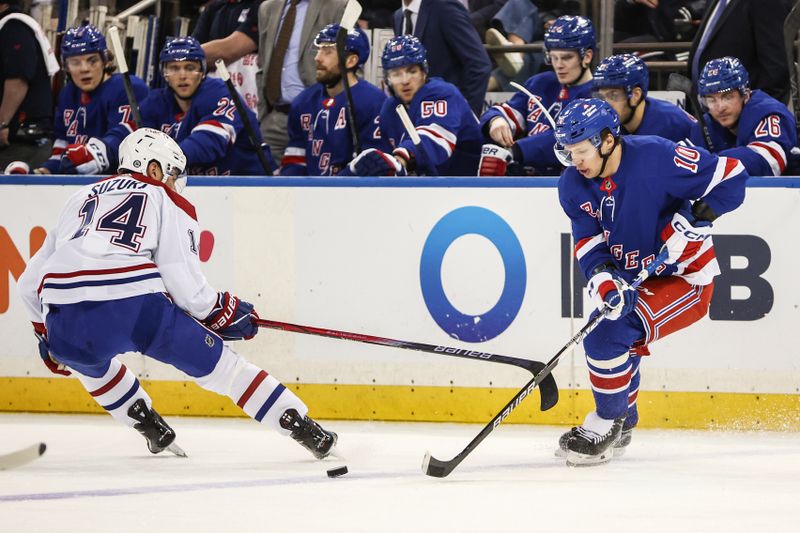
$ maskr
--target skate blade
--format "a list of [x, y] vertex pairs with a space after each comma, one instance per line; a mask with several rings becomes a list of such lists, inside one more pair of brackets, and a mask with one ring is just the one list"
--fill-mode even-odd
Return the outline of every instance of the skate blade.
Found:
[[[626, 447], [613, 447], [613, 457], [622, 457], [626, 451]], [[567, 452], [559, 447], [554, 450], [554, 456], [558, 458], [562, 458], [562, 459], [567, 457]]]
[[613, 449], [609, 449], [598, 455], [590, 455], [569, 451], [566, 454], [566, 462], [567, 466], [574, 467], [597, 466], [609, 462], [614, 455]]
[[187, 458], [188, 456], [184, 450], [174, 442], [164, 449], [168, 451], [179, 457], [183, 458]]

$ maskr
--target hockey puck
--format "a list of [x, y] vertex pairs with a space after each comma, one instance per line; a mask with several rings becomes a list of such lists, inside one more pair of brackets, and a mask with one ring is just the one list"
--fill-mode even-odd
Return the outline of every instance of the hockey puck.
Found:
[[348, 473], [348, 469], [347, 466], [343, 466], [335, 468], [326, 471], [329, 478], [333, 478], [341, 476]]

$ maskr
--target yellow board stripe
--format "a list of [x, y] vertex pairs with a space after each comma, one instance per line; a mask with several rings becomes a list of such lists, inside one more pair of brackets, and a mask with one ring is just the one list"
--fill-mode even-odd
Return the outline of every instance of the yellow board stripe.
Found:
[[[322, 419], [487, 423], [518, 391], [506, 388], [421, 387], [374, 385], [290, 384], [290, 388], [307, 403], [314, 417]], [[781, 394], [669, 392], [639, 391], [640, 427], [667, 428], [766, 430], [800, 431], [800, 395]], [[75, 379], [49, 378], [3, 377], [0, 381], [0, 411], [66, 413], [100, 413], [104, 412]], [[204, 390], [192, 382], [143, 380], [142, 384], [152, 397], [156, 407], [162, 415], [203, 416], [245, 416], [229, 399]], [[547, 412], [540, 412], [538, 392], [516, 409], [506, 422], [557, 425], [576, 425], [594, 407], [591, 392], [584, 390], [561, 391], [560, 403]]]

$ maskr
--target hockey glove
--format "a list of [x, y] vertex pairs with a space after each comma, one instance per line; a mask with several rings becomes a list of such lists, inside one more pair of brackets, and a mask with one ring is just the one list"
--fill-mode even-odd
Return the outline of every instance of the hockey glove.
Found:
[[34, 332], [35, 336], [37, 337], [40, 356], [46, 366], [52, 373], [67, 376], [71, 375], [71, 371], [68, 370], [66, 366], [55, 360], [50, 353], [46, 327], [43, 323], [39, 323], [33, 322]]
[[608, 308], [606, 319], [617, 320], [633, 311], [638, 300], [638, 292], [634, 289], [621, 277], [615, 268], [609, 267], [594, 274], [589, 281], [588, 285], [589, 295], [598, 310], [602, 312]]
[[406, 169], [397, 158], [392, 155], [373, 148], [369, 148], [361, 152], [348, 166], [353, 175], [362, 176], [403, 176], [407, 175]]
[[483, 144], [478, 172], [478, 176], [505, 176], [507, 171], [508, 165], [513, 161], [513, 157], [510, 151], [500, 146], [493, 144]]
[[107, 170], [109, 166], [106, 151], [106, 147], [104, 143], [98, 139], [94, 138], [90, 138], [86, 144], [69, 144], [61, 158], [59, 172], [66, 174], [97, 174]]
[[675, 212], [671, 221], [662, 231], [661, 238], [664, 242], [662, 250], [666, 249], [669, 255], [664, 264], [673, 264], [680, 263], [692, 257], [698, 253], [703, 243], [710, 235], [711, 222], [707, 220], [697, 220], [689, 212]]
[[18, 174], [30, 174], [31, 170], [29, 165], [22, 161], [13, 161], [7, 165], [3, 173], [7, 175]]
[[234, 296], [227, 292], [219, 292], [217, 303], [208, 316], [202, 322], [210, 329], [215, 332], [224, 340], [250, 340], [258, 333], [258, 326], [252, 323], [252, 318], [258, 318], [253, 305]]

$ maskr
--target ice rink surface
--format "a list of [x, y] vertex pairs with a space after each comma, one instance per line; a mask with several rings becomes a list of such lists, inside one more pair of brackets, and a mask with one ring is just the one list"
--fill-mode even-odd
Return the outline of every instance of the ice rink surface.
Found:
[[[426, 449], [439, 459], [450, 459], [472, 439], [482, 426], [409, 423], [324, 422], [325, 427], [338, 431], [342, 458], [317, 461], [296, 443], [246, 419], [168, 418], [189, 458], [149, 454], [142, 437], [105, 416], [1, 414], [0, 419], [0, 455], [43, 440], [49, 446], [45, 456], [15, 470], [0, 471], [0, 532], [133, 532], [140, 533], [251, 532], [514, 532], [707, 532], [800, 531], [800, 435], [796, 433], [679, 431], [637, 429], [626, 455], [602, 466], [570, 468], [552, 454], [563, 427], [503, 426], [496, 430], [446, 479], [429, 478], [420, 471]], [[348, 475], [329, 480], [325, 470], [347, 464]]]

